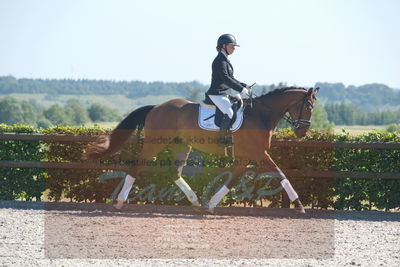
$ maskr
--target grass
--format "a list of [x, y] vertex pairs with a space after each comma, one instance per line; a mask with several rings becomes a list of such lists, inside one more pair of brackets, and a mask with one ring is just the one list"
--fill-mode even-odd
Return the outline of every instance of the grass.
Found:
[[343, 129], [346, 133], [349, 133], [353, 135], [365, 134], [366, 133], [376, 131], [382, 131], [388, 126], [386, 125], [350, 125], [352, 126], [346, 125], [336, 125], [334, 128], [334, 133], [337, 134], [343, 133]]
[[86, 123], [85, 125], [86, 127], [90, 127], [96, 125], [100, 126], [102, 128], [113, 128], [120, 122], [95, 122], [91, 123]]

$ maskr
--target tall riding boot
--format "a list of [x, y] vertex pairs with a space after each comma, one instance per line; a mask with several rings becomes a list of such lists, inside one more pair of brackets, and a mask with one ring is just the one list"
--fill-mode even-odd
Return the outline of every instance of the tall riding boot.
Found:
[[224, 147], [229, 147], [233, 145], [232, 134], [231, 136], [230, 128], [231, 120], [227, 114], [224, 114], [222, 120], [220, 127], [219, 138], [219, 146]]

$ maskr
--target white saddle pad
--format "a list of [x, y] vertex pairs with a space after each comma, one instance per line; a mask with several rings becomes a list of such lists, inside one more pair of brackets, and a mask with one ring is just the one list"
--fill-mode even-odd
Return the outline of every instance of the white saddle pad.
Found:
[[[214, 115], [216, 111], [216, 107], [211, 105], [206, 105], [202, 103], [202, 104], [199, 105], [199, 112], [198, 123], [199, 127], [205, 130], [219, 131], [219, 128], [214, 122], [215, 117], [213, 117], [209, 118], [210, 116]], [[243, 108], [240, 108], [237, 113], [236, 119], [235, 121], [231, 127], [231, 131], [235, 131], [239, 129], [241, 126], [243, 122]], [[210, 118], [207, 120], [204, 119]]]

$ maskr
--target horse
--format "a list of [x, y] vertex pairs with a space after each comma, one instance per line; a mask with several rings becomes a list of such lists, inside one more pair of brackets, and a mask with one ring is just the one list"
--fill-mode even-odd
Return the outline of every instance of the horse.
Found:
[[[182, 170], [192, 148], [208, 153], [224, 154], [227, 150], [216, 142], [204, 142], [204, 140], [218, 140], [219, 131], [208, 131], [200, 128], [198, 124], [199, 104], [182, 99], [173, 99], [161, 104], [144, 106], [135, 110], [119, 123], [109, 136], [104, 136], [88, 146], [84, 154], [85, 159], [96, 159], [113, 154], [120, 150], [135, 130], [138, 136], [143, 129], [145, 135], [140, 159], [151, 160], [169, 144], [174, 158], [181, 162], [176, 166], [175, 183], [183, 192], [194, 207], [200, 207], [197, 196], [182, 177]], [[283, 116], [291, 125], [296, 136], [300, 138], [305, 136], [311, 124], [311, 117], [319, 88], [286, 87], [276, 89], [260, 96], [243, 99], [244, 119], [240, 129], [232, 133], [234, 143], [235, 159], [239, 162], [251, 162], [256, 163], [256, 173], [273, 173], [275, 177], [279, 179], [290, 200], [294, 203], [294, 212], [299, 213], [305, 213], [304, 207], [289, 180], [269, 155], [272, 133]], [[231, 175], [221, 187], [211, 198], [208, 204], [204, 207], [206, 212], [213, 213], [215, 208], [222, 199], [238, 181], [241, 175], [248, 168], [248, 164], [234, 164], [231, 169]], [[135, 180], [145, 166], [139, 164], [129, 170], [114, 208], [120, 210], [130, 191]], [[182, 141], [174, 144], [178, 137]]]

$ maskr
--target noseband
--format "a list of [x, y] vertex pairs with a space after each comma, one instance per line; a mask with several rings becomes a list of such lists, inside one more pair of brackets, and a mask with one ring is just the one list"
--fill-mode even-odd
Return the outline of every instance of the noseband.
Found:
[[312, 112], [314, 107], [314, 104], [308, 99], [306, 95], [305, 95], [302, 101], [302, 103], [299, 115], [297, 120], [293, 120], [290, 116], [286, 115], [283, 116], [284, 119], [296, 130], [306, 127], [310, 127], [311, 125], [311, 120], [307, 120], [301, 119], [303, 111], [304, 106], [306, 103], [308, 104], [306, 108], [308, 111]]

